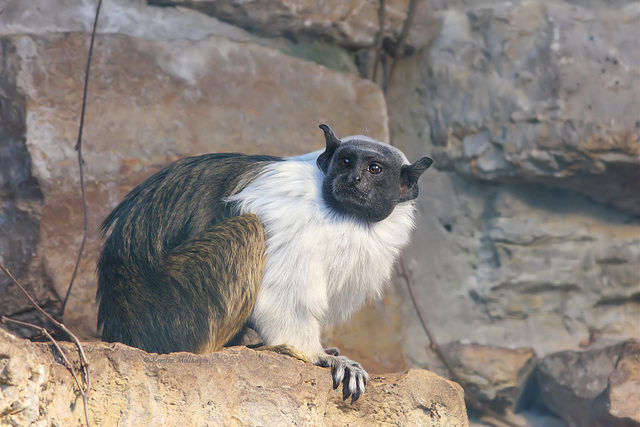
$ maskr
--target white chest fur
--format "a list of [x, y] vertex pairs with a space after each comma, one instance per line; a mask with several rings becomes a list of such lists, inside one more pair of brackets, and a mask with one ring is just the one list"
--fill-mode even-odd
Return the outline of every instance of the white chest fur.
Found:
[[[296, 334], [286, 329], [297, 327], [271, 314], [280, 310], [293, 311], [302, 322], [316, 322], [318, 329], [331, 323], [344, 321], [369, 298], [379, 296], [385, 283], [390, 277], [393, 264], [401, 249], [408, 243], [413, 225], [414, 208], [410, 202], [398, 205], [389, 217], [379, 222], [368, 224], [334, 213], [323, 203], [321, 191], [324, 174], [315, 164], [320, 151], [267, 165], [260, 176], [227, 201], [236, 203], [242, 213], [255, 213], [267, 229], [267, 259], [263, 280], [252, 318], [257, 323], [277, 321], [278, 326], [264, 326], [270, 330], [260, 331], [268, 344], [279, 344], [285, 334]], [[299, 346], [304, 351], [304, 342], [283, 342]]]

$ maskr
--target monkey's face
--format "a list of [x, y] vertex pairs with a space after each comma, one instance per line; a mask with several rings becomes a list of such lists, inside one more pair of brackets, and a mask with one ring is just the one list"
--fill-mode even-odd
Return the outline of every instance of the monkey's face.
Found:
[[402, 168], [404, 160], [400, 153], [391, 147], [366, 141], [344, 141], [333, 153], [329, 160], [325, 178], [323, 184], [323, 196], [326, 203], [335, 211], [358, 218], [367, 222], [375, 222], [380, 221], [388, 217], [398, 203], [410, 199], [402, 192]]
[[415, 199], [418, 195], [418, 179], [430, 166], [434, 160], [424, 156], [412, 164], [407, 164], [405, 155], [394, 147], [366, 137], [349, 137], [341, 141], [327, 125], [323, 124], [319, 127], [325, 132], [326, 150], [318, 156], [317, 165], [325, 175], [322, 187], [322, 197], [329, 207], [342, 214], [349, 215], [366, 222], [375, 222], [382, 221], [390, 215], [397, 204]]

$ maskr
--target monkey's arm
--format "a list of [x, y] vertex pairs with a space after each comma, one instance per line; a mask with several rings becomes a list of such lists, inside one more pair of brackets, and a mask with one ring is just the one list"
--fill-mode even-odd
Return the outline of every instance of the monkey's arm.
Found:
[[[318, 366], [331, 368], [334, 389], [343, 384], [343, 398], [352, 397], [352, 402], [358, 399], [364, 391], [369, 376], [360, 364], [344, 356], [340, 356], [335, 348], [325, 349], [321, 346], [320, 320], [323, 315], [323, 292], [318, 292], [319, 282], [314, 282], [313, 278], [317, 279], [323, 275], [311, 273], [305, 276], [311, 278], [307, 284], [297, 280], [295, 288], [283, 286], [269, 286], [269, 276], [263, 281], [263, 285], [255, 305], [250, 322], [264, 340], [267, 349], [291, 356]], [[311, 288], [317, 291], [307, 293]]]
[[289, 345], [264, 345], [256, 348], [257, 351], [272, 351], [292, 357], [296, 358], [306, 363], [312, 363], [318, 366], [332, 368], [333, 388], [337, 389], [342, 382], [343, 386], [343, 400], [346, 400], [351, 395], [353, 404], [364, 392], [366, 381], [369, 377], [368, 373], [364, 370], [360, 364], [344, 356], [339, 356], [339, 350], [335, 347], [325, 348], [324, 353], [311, 358], [296, 348]]

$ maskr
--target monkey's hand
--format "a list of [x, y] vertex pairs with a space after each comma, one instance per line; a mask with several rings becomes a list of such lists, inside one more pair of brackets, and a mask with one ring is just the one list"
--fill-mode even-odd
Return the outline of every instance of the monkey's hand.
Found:
[[330, 347], [328, 348], [324, 348], [324, 352], [329, 355], [338, 356], [340, 355], [340, 351], [339, 348], [335, 347]]
[[318, 356], [318, 360], [314, 362], [315, 365], [323, 367], [330, 367], [332, 371], [333, 381], [333, 388], [337, 389], [341, 382], [343, 385], [343, 401], [351, 395], [351, 402], [354, 402], [364, 393], [366, 382], [369, 376], [359, 363], [351, 360], [344, 356], [340, 356], [327, 354]]

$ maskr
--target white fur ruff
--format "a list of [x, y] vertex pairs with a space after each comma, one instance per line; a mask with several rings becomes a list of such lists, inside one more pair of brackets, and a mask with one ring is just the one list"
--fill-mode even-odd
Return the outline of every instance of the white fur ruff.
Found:
[[315, 164], [321, 151], [268, 164], [259, 175], [240, 192], [226, 200], [236, 203], [242, 213], [255, 213], [266, 227], [268, 237], [266, 267], [260, 291], [250, 320], [268, 345], [289, 344], [311, 357], [324, 353], [319, 339], [322, 328], [331, 323], [344, 321], [368, 299], [380, 295], [384, 285], [390, 278], [394, 262], [401, 250], [409, 241], [413, 224], [414, 207], [411, 202], [399, 204], [388, 218], [376, 223], [367, 224], [332, 211], [323, 202], [321, 192], [324, 174]]

